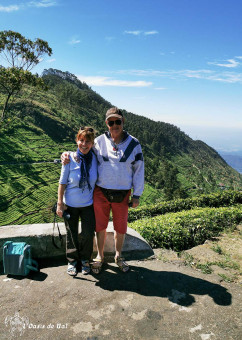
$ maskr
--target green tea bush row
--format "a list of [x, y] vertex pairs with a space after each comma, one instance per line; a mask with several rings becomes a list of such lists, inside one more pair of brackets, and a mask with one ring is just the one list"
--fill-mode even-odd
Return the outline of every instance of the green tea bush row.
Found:
[[139, 232], [144, 239], [146, 239], [152, 248], [158, 248], [162, 247], [166, 248], [170, 248], [176, 251], [181, 251], [203, 243], [208, 239], [217, 235], [226, 228], [231, 228], [238, 224], [242, 221], [242, 205], [236, 205], [231, 207], [209, 208], [198, 208], [193, 210], [174, 213], [170, 213], [149, 218], [141, 219], [129, 224], [129, 226]]
[[[58, 164], [49, 164], [37, 164], [29, 166], [22, 166], [12, 165], [4, 166], [4, 172], [1, 166], [0, 169], [3, 180], [2, 187], [2, 193], [0, 197], [0, 226], [7, 225], [29, 223], [36, 223], [51, 222], [52, 216], [50, 216], [48, 211], [57, 197], [58, 181], [59, 179], [61, 166]], [[15, 169], [15, 177], [11, 177], [10, 181], [7, 175], [12, 174], [12, 168]]]
[[[25, 196], [24, 195], [15, 200], [10, 203], [4, 211], [0, 211], [0, 226], [7, 225], [28, 223], [28, 224], [32, 223], [33, 218], [36, 222], [34, 223], [52, 222], [52, 216], [50, 220], [50, 208], [53, 204], [57, 197], [58, 183], [54, 183], [47, 186], [43, 186], [38, 189], [34, 190], [30, 193]], [[44, 220], [44, 215], [47, 217]]]
[[184, 210], [188, 210], [193, 209], [197, 207], [214, 207], [231, 206], [235, 204], [242, 203], [242, 192], [238, 191], [229, 190], [227, 191], [222, 191], [222, 192], [205, 195], [201, 195], [197, 197], [182, 199], [178, 199], [170, 201], [160, 202], [162, 203], [147, 206], [143, 206], [134, 210], [130, 209], [128, 218], [129, 222], [146, 217], [150, 217], [158, 215], [161, 215], [172, 212], [178, 212]]

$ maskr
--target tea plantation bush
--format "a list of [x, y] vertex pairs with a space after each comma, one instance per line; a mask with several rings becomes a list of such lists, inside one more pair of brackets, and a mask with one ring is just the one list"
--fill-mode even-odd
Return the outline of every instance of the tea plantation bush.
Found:
[[209, 208], [198, 208], [193, 210], [167, 214], [139, 220], [129, 224], [129, 226], [139, 232], [147, 241], [152, 248], [159, 248], [161, 247], [170, 248], [176, 251], [184, 250], [203, 243], [208, 239], [217, 235], [226, 228], [230, 228], [238, 224], [242, 221], [242, 205], [236, 205], [231, 207]]
[[19, 164], [11, 164], [0, 167], [0, 184], [1, 188], [0, 203], [0, 226], [19, 224], [50, 223], [53, 217], [50, 208], [57, 199], [58, 181], [60, 174], [61, 164], [47, 163], [38, 164], [27, 164], [23, 165]]
[[158, 215], [161, 215], [172, 212], [178, 212], [184, 210], [188, 210], [193, 209], [197, 207], [216, 207], [231, 206], [235, 204], [242, 203], [242, 192], [229, 190], [224, 192], [215, 193], [207, 195], [202, 195], [198, 197], [189, 198], [183, 199], [179, 199], [170, 201], [166, 201], [155, 205], [143, 206], [134, 210], [130, 210], [128, 219], [130, 223], [131, 222], [145, 217], [150, 217]]

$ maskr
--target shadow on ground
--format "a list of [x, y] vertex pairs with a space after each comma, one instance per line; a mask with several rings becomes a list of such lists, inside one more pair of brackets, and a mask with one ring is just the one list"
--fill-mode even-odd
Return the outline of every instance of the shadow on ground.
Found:
[[[171, 301], [181, 306], [187, 307], [190, 306], [196, 302], [194, 295], [209, 295], [217, 305], [228, 306], [232, 304], [232, 296], [225, 287], [215, 283], [210, 282], [206, 280], [188, 275], [181, 272], [167, 271], [153, 270], [146, 268], [146, 262], [139, 262], [141, 266], [130, 266], [130, 271], [127, 273], [121, 273], [115, 265], [106, 263], [103, 266], [102, 272], [98, 275], [90, 275], [84, 276], [80, 274], [73, 279], [78, 280], [95, 282], [95, 285], [105, 290], [112, 291], [122, 291], [133, 292], [145, 296], [150, 296], [167, 298]], [[66, 260], [63, 258], [56, 258], [48, 261], [44, 260], [39, 262], [40, 268], [39, 272], [32, 272], [28, 275], [28, 279], [41, 282], [43, 284], [48, 275], [41, 270], [48, 267], [54, 267], [63, 266], [63, 270], [65, 271]], [[8, 277], [20, 280], [24, 279], [26, 277], [14, 276], [9, 275]], [[4, 274], [2, 269], [0, 274]]]
[[[156, 271], [143, 267], [130, 266], [130, 272], [125, 274], [120, 272], [118, 268], [107, 264], [104, 264], [104, 269], [100, 274], [95, 276], [97, 279], [96, 286], [98, 286], [105, 290], [114, 291], [125, 291], [134, 292], [145, 296], [168, 297], [170, 301], [182, 306], [188, 307], [195, 303], [195, 299], [193, 295], [209, 295], [216, 304], [224, 306], [232, 305], [232, 296], [223, 286], [198, 278], [187, 275], [180, 272], [160, 271]], [[80, 277], [76, 277], [75, 279], [80, 279]]]

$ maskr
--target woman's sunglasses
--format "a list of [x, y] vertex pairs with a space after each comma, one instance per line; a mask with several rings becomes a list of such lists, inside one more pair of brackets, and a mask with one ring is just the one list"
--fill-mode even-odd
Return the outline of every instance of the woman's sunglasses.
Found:
[[112, 121], [108, 121], [107, 123], [109, 127], [112, 127], [115, 123], [117, 125], [121, 125], [122, 121], [123, 120], [117, 119], [119, 120]]
[[80, 130], [84, 130], [90, 132], [94, 132], [94, 129], [92, 128], [84, 127], [80, 127]]

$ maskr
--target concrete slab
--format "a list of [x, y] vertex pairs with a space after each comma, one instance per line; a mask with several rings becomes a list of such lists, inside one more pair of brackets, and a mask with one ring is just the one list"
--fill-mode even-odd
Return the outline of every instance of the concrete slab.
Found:
[[[0, 250], [6, 241], [25, 242], [32, 246], [32, 254], [33, 258], [48, 258], [58, 256], [65, 256], [65, 251], [66, 229], [64, 223], [59, 223], [60, 232], [63, 237], [63, 246], [59, 249], [55, 248], [52, 242], [53, 224], [47, 224], [17, 225], [0, 227]], [[145, 258], [154, 254], [153, 250], [145, 240], [135, 230], [128, 228], [123, 249], [123, 253], [126, 257], [128, 256], [134, 259], [140, 259]], [[113, 223], [110, 221], [107, 229], [107, 235], [104, 252], [106, 256], [113, 256], [114, 252], [114, 237]], [[55, 228], [55, 244], [60, 245], [57, 228]], [[94, 242], [94, 254], [96, 251], [96, 242]], [[2, 261], [2, 251], [0, 251], [0, 261]]]

